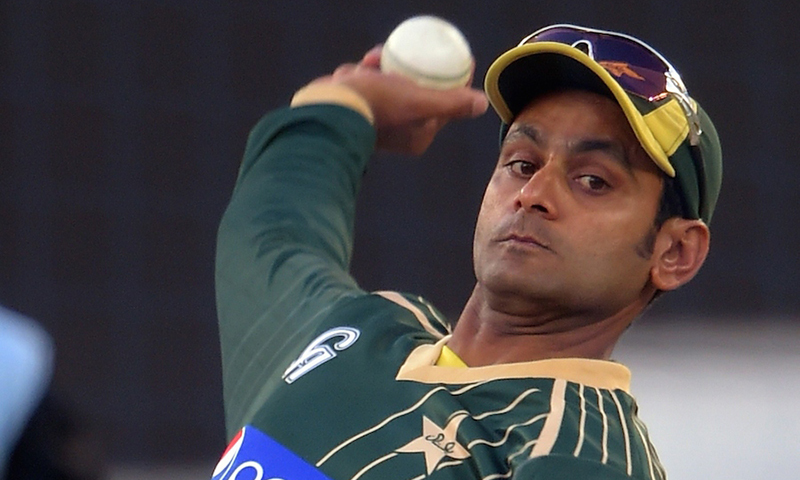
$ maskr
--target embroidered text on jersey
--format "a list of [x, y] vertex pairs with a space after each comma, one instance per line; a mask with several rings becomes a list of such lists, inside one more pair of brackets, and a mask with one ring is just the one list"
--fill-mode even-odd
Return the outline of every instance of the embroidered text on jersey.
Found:
[[[350, 327], [336, 327], [325, 332], [314, 339], [306, 348], [295, 361], [293, 361], [282, 376], [286, 383], [290, 384], [315, 368], [332, 359], [337, 356], [337, 351], [342, 351], [353, 345], [360, 336], [360, 330]], [[327, 342], [338, 338], [339, 340], [329, 345]]]

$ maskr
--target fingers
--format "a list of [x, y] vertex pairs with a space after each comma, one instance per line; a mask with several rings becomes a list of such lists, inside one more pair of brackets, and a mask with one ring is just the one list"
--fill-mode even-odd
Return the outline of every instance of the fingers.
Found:
[[367, 52], [358, 64], [364, 67], [375, 68], [379, 68], [383, 45], [382, 44], [378, 44]]
[[408, 107], [422, 116], [454, 119], [467, 118], [474, 118], [483, 114], [488, 109], [488, 101], [483, 91], [465, 87], [445, 91], [421, 88], [412, 98], [412, 104]]
[[357, 69], [358, 65], [349, 63], [338, 66], [332, 75], [333, 79], [337, 80], [348, 75], [349, 75]]
[[356, 64], [352, 63], [347, 63], [337, 67], [333, 74], [333, 78], [337, 79], [350, 74], [359, 69], [367, 68], [370, 69], [380, 69], [380, 61], [382, 49], [382, 44], [378, 44], [367, 52], [365, 54], [361, 60]]
[[[466, 87], [448, 90], [437, 90], [420, 87], [407, 79], [396, 75], [387, 75], [387, 83], [384, 88], [390, 90], [388, 97], [403, 98], [409, 103], [406, 107], [418, 118], [431, 118], [435, 117], [452, 119], [465, 118], [473, 118], [481, 115], [488, 109], [488, 102], [482, 91]], [[364, 94], [371, 103], [377, 101], [384, 103], [387, 99], [385, 95], [371, 95], [382, 89], [376, 84], [383, 75], [373, 76], [380, 73], [380, 61], [383, 45], [379, 44], [368, 51], [357, 64], [349, 63], [339, 66], [332, 75], [334, 80], [349, 84]], [[367, 85], [366, 78], [371, 78], [372, 85]], [[471, 69], [474, 75], [475, 65], [473, 61]], [[364, 86], [369, 90], [364, 92]]]
[[470, 72], [469, 78], [466, 84], [467, 86], [471, 85], [474, 80], [474, 76], [476, 65], [474, 58], [473, 59], [471, 63]]
[[358, 63], [347, 63], [338, 67], [329, 78], [334, 82], [347, 86], [362, 97], [370, 107], [378, 137], [378, 148], [392, 151], [419, 154], [425, 151], [441, 128], [452, 120], [478, 117], [488, 109], [488, 100], [482, 91], [468, 87], [440, 90], [423, 87], [408, 78], [394, 74], [384, 74], [379, 70], [382, 45], [377, 45], [367, 52]]

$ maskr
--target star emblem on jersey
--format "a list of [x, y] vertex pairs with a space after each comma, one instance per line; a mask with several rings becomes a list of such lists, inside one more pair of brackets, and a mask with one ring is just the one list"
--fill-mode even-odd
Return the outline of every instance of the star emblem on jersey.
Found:
[[469, 451], [459, 443], [456, 438], [457, 430], [461, 422], [468, 415], [464, 413], [452, 418], [443, 429], [426, 416], [422, 416], [422, 435], [395, 451], [399, 453], [424, 453], [427, 474], [430, 475], [443, 459], [448, 458], [458, 460], [462, 460], [470, 456]]

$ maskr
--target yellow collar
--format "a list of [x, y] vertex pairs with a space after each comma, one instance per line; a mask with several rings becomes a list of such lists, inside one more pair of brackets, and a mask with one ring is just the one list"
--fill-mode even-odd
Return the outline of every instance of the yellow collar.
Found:
[[[502, 379], [542, 377], [559, 378], [593, 387], [608, 389], [619, 389], [630, 392], [630, 371], [623, 365], [610, 361], [576, 358], [560, 358], [538, 361], [464, 368], [447, 368], [460, 365], [445, 358], [449, 355], [443, 352], [451, 336], [446, 336], [434, 344], [421, 345], [414, 349], [398, 372], [396, 379], [414, 381], [425, 383], [469, 383]], [[453, 351], [452, 356], [460, 361]]]
[[438, 358], [436, 362], [436, 366], [445, 367], [468, 368], [467, 364], [451, 349], [446, 345], [444, 345]]

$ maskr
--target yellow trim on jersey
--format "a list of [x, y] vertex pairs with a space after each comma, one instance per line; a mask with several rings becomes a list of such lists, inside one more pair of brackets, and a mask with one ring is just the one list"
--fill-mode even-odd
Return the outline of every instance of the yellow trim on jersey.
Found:
[[369, 104], [361, 95], [351, 88], [341, 84], [329, 83], [312, 83], [302, 88], [295, 93], [290, 103], [291, 107], [297, 107], [316, 104], [333, 104], [343, 106], [354, 110], [362, 115], [372, 124], [374, 124], [374, 115]]
[[444, 345], [441, 350], [441, 352], [436, 362], [436, 366], [445, 367], [468, 368], [467, 364], [450, 348], [446, 345]]
[[436, 362], [440, 356], [443, 348], [451, 336], [446, 336], [435, 344], [423, 345], [413, 350], [398, 372], [396, 379], [429, 383], [461, 384], [511, 378], [557, 378], [598, 388], [614, 390], [619, 389], [629, 393], [631, 372], [623, 365], [610, 361], [576, 358], [550, 359], [537, 361], [464, 368], [452, 368], [437, 366]]
[[550, 413], [548, 414], [537, 441], [529, 456], [531, 458], [548, 455], [550, 454], [557, 439], [562, 422], [566, 406], [566, 381], [563, 379], [557, 379], [553, 385], [550, 401]]
[[425, 313], [410, 302], [398, 292], [394, 291], [378, 291], [374, 293], [408, 310], [415, 315], [421, 326], [429, 333], [441, 339], [442, 334], [435, 328]]

